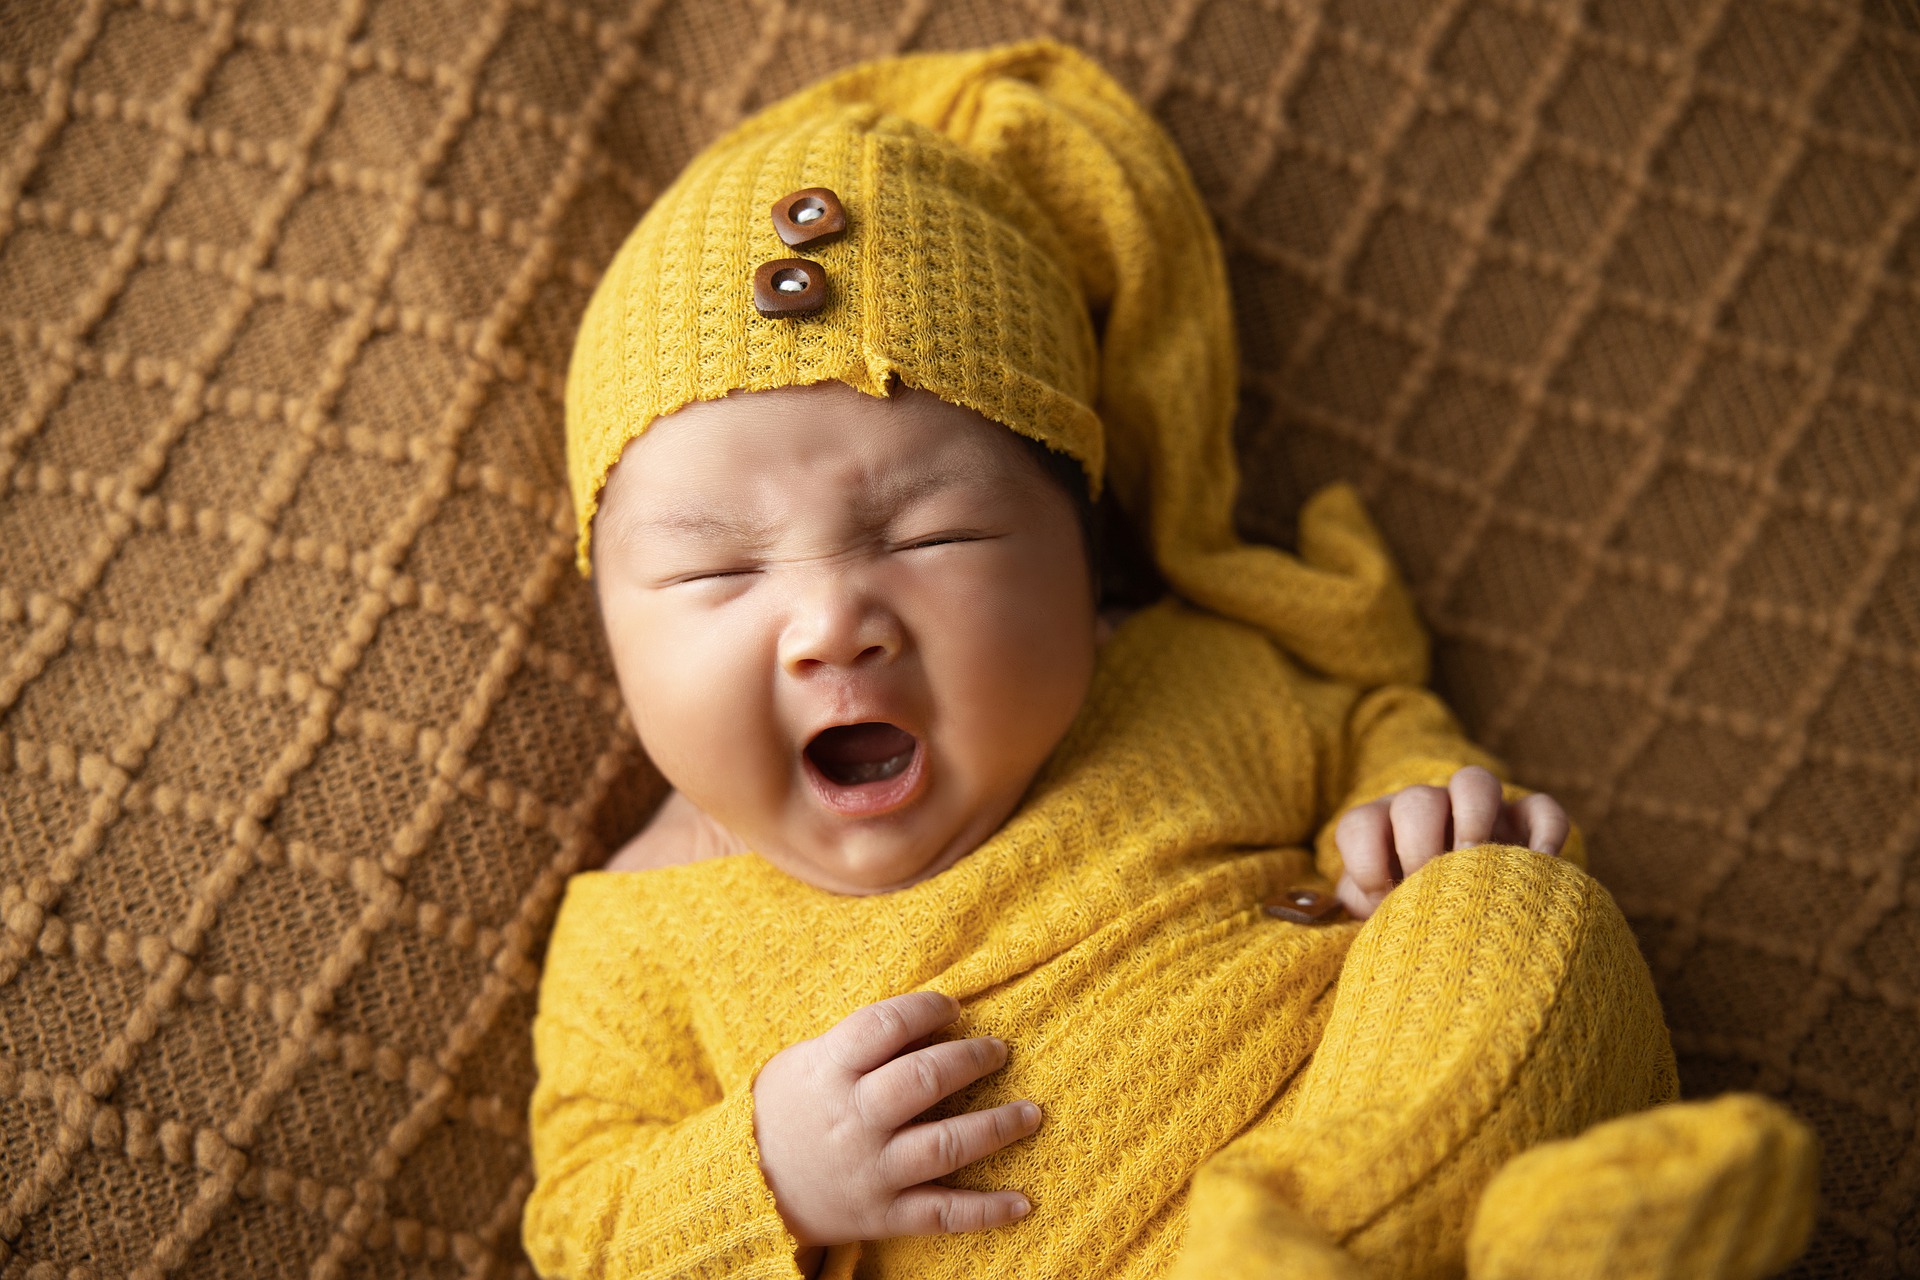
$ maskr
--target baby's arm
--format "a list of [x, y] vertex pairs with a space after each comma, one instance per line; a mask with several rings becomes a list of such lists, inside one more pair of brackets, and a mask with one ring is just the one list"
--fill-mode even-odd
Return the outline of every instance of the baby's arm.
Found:
[[750, 1088], [725, 1096], [700, 1048], [684, 1003], [645, 963], [634, 923], [570, 903], [561, 911], [545, 966], [534, 1033], [539, 1078], [530, 1110], [536, 1181], [525, 1207], [523, 1233], [529, 1256], [544, 1275], [708, 1274], [790, 1276], [817, 1266], [820, 1245], [892, 1235], [966, 1230], [1008, 1223], [1026, 1212], [1025, 1198], [1012, 1191], [982, 1193], [928, 1184], [1037, 1128], [1038, 1109], [1023, 1101], [920, 1125], [911, 1121], [941, 1099], [1005, 1063], [1005, 1045], [984, 1036], [930, 1045], [929, 1039], [958, 1015], [958, 1005], [944, 995], [924, 991], [863, 1007], [821, 1035], [773, 1055]]
[[536, 1179], [523, 1215], [523, 1239], [529, 1256], [541, 1275], [580, 1278], [670, 1274], [791, 1275], [792, 1244], [754, 1163], [751, 1094], [722, 1097], [677, 1029], [662, 1021], [657, 1055], [635, 1053], [610, 1043], [605, 1028], [585, 1025], [543, 1009], [535, 1034], [540, 1074], [530, 1113]]
[[1561, 806], [1549, 796], [1501, 785], [1498, 761], [1466, 738], [1454, 716], [1432, 692], [1412, 686], [1387, 686], [1352, 702], [1335, 755], [1336, 817], [1322, 828], [1318, 842], [1320, 870], [1337, 881], [1336, 895], [1353, 916], [1367, 919], [1395, 885], [1440, 854], [1488, 841], [1522, 844], [1539, 852], [1584, 860], [1578, 837]]
[[539, 1074], [529, 1115], [536, 1179], [525, 1206], [522, 1231], [527, 1252], [541, 1274], [576, 1278], [682, 1274], [792, 1276], [793, 1245], [755, 1162], [752, 1095], [744, 1090], [725, 1096], [694, 1035], [685, 1001], [646, 961], [641, 923], [613, 913], [600, 904], [570, 897], [560, 914], [544, 968], [533, 1041]]

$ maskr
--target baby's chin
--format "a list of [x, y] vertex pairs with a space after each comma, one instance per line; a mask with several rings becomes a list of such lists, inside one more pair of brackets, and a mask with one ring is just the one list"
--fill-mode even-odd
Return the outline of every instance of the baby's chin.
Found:
[[911, 823], [875, 823], [879, 830], [811, 832], [805, 844], [773, 840], [754, 845], [770, 863], [802, 882], [832, 893], [861, 896], [900, 891], [950, 869], [986, 842], [1002, 825], [1008, 813], [995, 811], [978, 813], [954, 830], [920, 832], [898, 829]]
[[828, 892], [851, 896], [865, 896], [902, 890], [929, 879], [957, 863], [981, 843], [977, 842], [927, 848], [891, 846], [872, 847], [867, 841], [855, 848], [792, 850], [775, 846], [761, 846], [761, 856], [794, 878]]

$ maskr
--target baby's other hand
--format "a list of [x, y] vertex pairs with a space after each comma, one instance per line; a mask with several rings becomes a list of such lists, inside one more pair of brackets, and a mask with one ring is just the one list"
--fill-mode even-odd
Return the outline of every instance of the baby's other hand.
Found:
[[1038, 1106], [1025, 1100], [927, 1123], [911, 1122], [941, 1099], [1005, 1065], [1008, 1046], [992, 1036], [928, 1044], [927, 1038], [959, 1017], [959, 1004], [947, 995], [922, 990], [861, 1007], [819, 1036], [788, 1047], [767, 1062], [754, 1084], [756, 1134], [762, 1171], [787, 1228], [802, 1248], [892, 1237], [967, 1231], [1005, 1225], [1025, 1215], [1031, 1206], [1016, 1190], [985, 1192], [950, 1188], [933, 1182], [1034, 1132], [1041, 1120]]
[[1470, 765], [1455, 772], [1446, 787], [1413, 786], [1347, 811], [1336, 826], [1335, 840], [1345, 866], [1335, 894], [1354, 918], [1367, 919], [1396, 885], [1440, 854], [1490, 841], [1523, 845], [1537, 852], [1556, 856], [1571, 829], [1564, 809], [1551, 796], [1535, 793], [1510, 803], [1504, 801], [1500, 781], [1485, 768]]

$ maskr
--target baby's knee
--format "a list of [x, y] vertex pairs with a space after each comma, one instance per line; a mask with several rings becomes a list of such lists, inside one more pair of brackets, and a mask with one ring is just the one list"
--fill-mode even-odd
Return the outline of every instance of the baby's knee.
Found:
[[1486, 844], [1437, 857], [1391, 893], [1363, 932], [1396, 936], [1398, 946], [1439, 945], [1465, 956], [1472, 953], [1523, 955], [1554, 968], [1574, 969], [1591, 964], [1630, 970], [1644, 979], [1646, 966], [1627, 922], [1608, 891], [1585, 871], [1561, 859], [1512, 845]]
[[1544, 993], [1546, 999], [1597, 941], [1605, 951], [1617, 934], [1632, 942], [1608, 895], [1584, 873], [1547, 856], [1505, 845], [1484, 845], [1438, 857], [1394, 889], [1359, 932], [1342, 968], [1342, 989], [1426, 990], [1430, 995], [1465, 986], [1488, 986], [1489, 992]]
[[1431, 862], [1393, 892], [1356, 939], [1341, 981], [1370, 968], [1402, 976], [1477, 989], [1465, 1002], [1498, 1019], [1505, 1008], [1538, 1036], [1580, 1042], [1595, 1037], [1620, 1049], [1620, 1065], [1637, 1064], [1620, 1083], [1640, 1106], [1676, 1095], [1671, 1049], [1652, 979], [1632, 931], [1608, 891], [1587, 873], [1561, 860], [1513, 846], [1491, 844], [1448, 854]]
[[1548, 856], [1505, 845], [1485, 845], [1436, 858], [1392, 891], [1356, 937], [1342, 970], [1342, 987], [1365, 986], [1407, 992], [1424, 990], [1430, 997], [1482, 987], [1474, 1002], [1548, 1001], [1587, 964], [1606, 959], [1633, 941], [1609, 896], [1583, 872]]
[[1502, 947], [1508, 934], [1561, 936], [1570, 946], [1576, 936], [1596, 926], [1609, 933], [1626, 925], [1611, 897], [1582, 869], [1561, 859], [1513, 845], [1488, 843], [1438, 856], [1393, 890], [1369, 922], [1368, 931], [1388, 933], [1458, 929], [1464, 937], [1492, 947]]

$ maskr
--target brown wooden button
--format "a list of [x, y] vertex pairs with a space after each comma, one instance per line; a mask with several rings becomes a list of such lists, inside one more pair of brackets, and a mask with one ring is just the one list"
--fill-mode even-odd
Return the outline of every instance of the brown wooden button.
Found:
[[1330, 923], [1340, 910], [1339, 900], [1333, 894], [1311, 889], [1298, 888], [1285, 891], [1279, 897], [1264, 904], [1264, 909], [1268, 914], [1294, 923], [1307, 925]]
[[818, 311], [828, 300], [827, 276], [821, 264], [802, 258], [783, 258], [765, 262], [756, 270], [753, 283], [755, 307], [763, 316], [802, 316]]
[[775, 202], [770, 210], [775, 231], [786, 245], [793, 247], [826, 243], [844, 233], [847, 227], [846, 211], [835, 193], [828, 188], [814, 187], [795, 191]]

